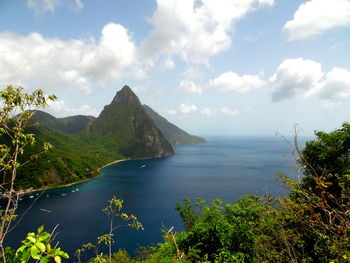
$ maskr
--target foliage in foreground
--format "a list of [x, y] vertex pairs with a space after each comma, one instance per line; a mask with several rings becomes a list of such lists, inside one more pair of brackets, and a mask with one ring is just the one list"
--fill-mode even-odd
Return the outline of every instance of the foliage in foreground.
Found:
[[181, 262], [212, 262], [216, 263], [245, 262], [312, 262], [345, 263], [350, 261], [350, 201], [350, 125], [345, 122], [341, 128], [329, 133], [316, 132], [317, 139], [307, 143], [305, 148], [301, 151], [296, 144], [297, 165], [300, 169], [300, 181], [296, 182], [281, 174], [277, 176], [285, 185], [289, 192], [288, 196], [282, 199], [266, 195], [261, 197], [257, 196], [244, 196], [238, 202], [225, 204], [220, 200], [214, 200], [209, 203], [200, 199], [194, 204], [186, 199], [176, 207], [184, 223], [185, 231], [174, 233], [173, 228], [164, 231], [164, 242], [152, 247], [140, 248], [137, 259], [131, 259], [124, 250], [120, 250], [113, 254], [112, 262], [146, 262], [151, 263], [162, 262], [166, 263]]
[[[164, 231], [164, 242], [154, 247], [141, 248], [137, 259], [131, 259], [123, 249], [112, 254], [113, 231], [120, 225], [114, 226], [113, 219], [119, 217], [132, 227], [142, 228], [136, 217], [121, 213], [122, 202], [114, 197], [104, 211], [109, 217], [110, 232], [99, 238], [97, 246], [89, 243], [85, 248], [95, 249], [101, 244], [107, 245], [110, 253], [106, 255], [96, 253], [96, 257], [89, 259], [89, 262], [146, 262], [150, 263], [195, 262], [324, 262], [344, 263], [350, 261], [350, 124], [345, 122], [341, 128], [329, 133], [316, 132], [317, 139], [307, 143], [305, 149], [301, 151], [296, 144], [297, 164], [300, 168], [302, 179], [298, 182], [293, 181], [283, 175], [279, 176], [291, 193], [284, 199], [275, 198], [270, 196], [245, 196], [234, 204], [225, 204], [218, 199], [208, 203], [199, 199], [194, 205], [187, 199], [176, 207], [184, 222], [186, 231], [175, 233], [173, 227]], [[0, 260], [10, 262], [27, 262], [32, 259], [43, 263], [53, 261], [58, 263], [69, 256], [58, 248], [51, 248], [51, 235], [43, 231], [42, 227], [38, 229], [38, 233], [29, 233], [19, 249], [3, 248], [3, 242], [12, 222], [16, 217], [15, 213], [17, 206], [18, 195], [14, 187], [18, 168], [25, 163], [18, 161], [17, 157], [23, 155], [24, 146], [35, 144], [34, 134], [25, 134], [24, 129], [31, 115], [23, 109], [28, 106], [45, 106], [47, 101], [40, 90], [31, 95], [21, 93], [22, 89], [14, 89], [10, 86], [7, 91], [0, 94], [9, 104], [0, 111], [2, 128], [0, 134], [8, 134], [11, 138], [13, 149], [5, 143], [1, 145], [0, 171], [2, 176], [2, 189], [6, 191], [3, 195], [8, 201], [5, 210], [1, 210], [0, 247], [2, 251]], [[14, 119], [17, 123], [9, 125], [10, 112], [18, 106], [24, 114]]]
[[294, 181], [281, 174], [279, 176], [289, 191], [289, 195], [283, 199], [267, 196], [245, 196], [233, 204], [225, 204], [220, 200], [215, 200], [209, 203], [199, 199], [194, 205], [187, 199], [176, 207], [183, 220], [186, 230], [175, 234], [167, 232], [164, 238], [164, 242], [155, 247], [149, 249], [150, 252], [145, 259], [136, 262], [265, 262], [328, 262], [341, 263], [350, 262], [350, 124], [344, 123], [341, 128], [329, 133], [321, 132], [316, 132], [317, 139], [307, 143], [305, 148], [301, 151], [296, 144], [297, 164], [301, 171], [299, 183]]
[[23, 93], [23, 88], [10, 86], [0, 92], [0, 182], [0, 197], [2, 202], [2, 206], [0, 210], [0, 247], [2, 259], [6, 263], [6, 253], [10, 253], [4, 249], [4, 242], [7, 235], [13, 229], [12, 224], [17, 217], [16, 212], [20, 193], [16, 191], [16, 183], [19, 169], [32, 160], [37, 158], [43, 153], [48, 151], [52, 146], [46, 143], [42, 144], [40, 149], [34, 154], [28, 156], [28, 158], [22, 161], [21, 157], [27, 147], [35, 144], [36, 140], [34, 135], [25, 131], [30, 126], [29, 122], [33, 114], [29, 110], [31, 109], [44, 108], [48, 102], [56, 99], [54, 95], [46, 96], [42, 90], [36, 90], [31, 93]]

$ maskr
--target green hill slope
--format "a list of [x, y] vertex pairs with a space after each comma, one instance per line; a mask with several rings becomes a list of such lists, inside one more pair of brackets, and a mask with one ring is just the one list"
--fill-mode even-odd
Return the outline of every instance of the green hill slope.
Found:
[[21, 158], [22, 162], [28, 160], [30, 155], [40, 153], [44, 142], [49, 142], [55, 147], [47, 153], [41, 155], [18, 170], [18, 188], [27, 188], [32, 187], [36, 188], [49, 185], [52, 186], [76, 182], [91, 178], [97, 175], [97, 169], [102, 166], [113, 161], [125, 158], [117, 152], [110, 151], [93, 141], [86, 141], [78, 135], [66, 134], [56, 130], [46, 127], [39, 126], [30, 128], [29, 132], [36, 134], [37, 142], [34, 146], [28, 147]]
[[200, 137], [191, 135], [181, 129], [175, 125], [169, 122], [163, 117], [156, 112], [150, 107], [146, 105], [142, 105], [145, 110], [148, 116], [153, 120], [156, 125], [161, 131], [167, 140], [172, 144], [194, 144], [205, 143], [208, 142], [204, 139]]
[[49, 142], [55, 147], [31, 162], [19, 170], [18, 179], [18, 188], [24, 188], [60, 185], [84, 180], [97, 175], [97, 169], [102, 166], [114, 161], [127, 158], [146, 158], [159, 157], [174, 154], [173, 148], [146, 113], [137, 97], [126, 85], [115, 97], [111, 103], [105, 107], [98, 118], [81, 115], [63, 118], [57, 118], [47, 113], [40, 111], [35, 112], [32, 122], [32, 126], [27, 131], [36, 135], [37, 142], [33, 147], [28, 147], [21, 157], [22, 162], [28, 160], [31, 155], [40, 153], [44, 142]]
[[174, 154], [171, 144], [168, 142], [149, 116], [147, 115], [138, 98], [128, 86], [124, 86], [122, 90], [117, 93], [111, 104], [105, 106], [98, 118], [94, 121], [89, 126], [84, 135], [88, 140], [93, 139], [97, 141], [106, 148], [112, 151], [116, 151], [129, 158], [135, 158], [158, 157]]
[[96, 119], [95, 117], [91, 116], [78, 115], [66, 117], [64, 118], [56, 118], [53, 116], [45, 112], [41, 111], [36, 111], [33, 117], [34, 121], [36, 121], [40, 123], [40, 125], [46, 127], [60, 131], [64, 133], [69, 133], [69, 134], [81, 132], [81, 131], [85, 130], [89, 123], [90, 123]]

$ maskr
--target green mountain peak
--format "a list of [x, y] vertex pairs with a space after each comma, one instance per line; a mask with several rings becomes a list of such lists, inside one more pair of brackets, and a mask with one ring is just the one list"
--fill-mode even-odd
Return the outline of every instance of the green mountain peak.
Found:
[[126, 105], [137, 105], [137, 104], [141, 105], [141, 104], [137, 96], [136, 95], [129, 86], [125, 85], [120, 91], [118, 91], [112, 102], [113, 103], [121, 104]]
[[146, 113], [141, 104], [138, 98], [132, 90], [128, 86], [124, 86], [116, 95], [110, 104], [105, 107], [99, 116], [88, 128], [87, 132], [94, 140], [98, 140], [110, 150], [118, 152], [124, 156], [130, 158], [144, 158], [166, 156], [174, 153], [171, 144], [165, 138], [161, 132], [156, 126], [152, 120]]

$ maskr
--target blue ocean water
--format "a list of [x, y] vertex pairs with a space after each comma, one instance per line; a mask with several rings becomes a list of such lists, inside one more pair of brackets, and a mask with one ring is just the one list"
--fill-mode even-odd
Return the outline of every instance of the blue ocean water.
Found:
[[[183, 226], [180, 218], [174, 208], [184, 198], [189, 198], [193, 200], [198, 197], [207, 200], [219, 198], [227, 202], [234, 202], [245, 194], [266, 193], [278, 196], [285, 196], [285, 191], [275, 180], [275, 174], [282, 173], [295, 177], [295, 166], [292, 160], [291, 147], [279, 137], [263, 137], [259, 138], [237, 137], [216, 138], [212, 136], [207, 144], [175, 146], [176, 154], [165, 158], [127, 161], [108, 166], [101, 170], [101, 176], [87, 182], [68, 187], [49, 190], [45, 191], [32, 207], [15, 229], [8, 237], [7, 244], [16, 247], [20, 247], [20, 240], [25, 239], [25, 233], [35, 231], [37, 227], [43, 224], [49, 233], [58, 224], [58, 234], [55, 240], [60, 242], [59, 246], [66, 251], [73, 257], [74, 251], [89, 242], [95, 242], [98, 236], [107, 232], [107, 218], [101, 211], [113, 195], [124, 200], [125, 212], [136, 214], [139, 220], [144, 226], [145, 231], [138, 231], [131, 229], [120, 229], [115, 234], [115, 248], [125, 248], [130, 254], [134, 255], [137, 247], [156, 243], [162, 240], [162, 223], [167, 227], [174, 226], [177, 231], [183, 230]], [[20, 215], [34, 201], [26, 195], [21, 202], [18, 211]], [[289, 157], [290, 161], [286, 161], [284, 157]]]

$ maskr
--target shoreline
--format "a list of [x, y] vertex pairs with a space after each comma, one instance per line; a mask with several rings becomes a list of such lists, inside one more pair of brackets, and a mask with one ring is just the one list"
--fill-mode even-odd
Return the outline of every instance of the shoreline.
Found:
[[56, 186], [52, 186], [44, 187], [33, 189], [22, 190], [17, 191], [18, 196], [21, 196], [26, 194], [38, 192], [56, 188], [62, 188], [71, 186], [77, 184], [86, 182], [94, 179], [100, 176], [100, 170], [104, 168], [113, 164], [121, 162], [127, 161], [130, 159], [119, 159], [121, 160], [116, 160], [100, 167], [96, 169], [96, 170], [98, 174], [96, 176], [75, 182], [70, 183]]

